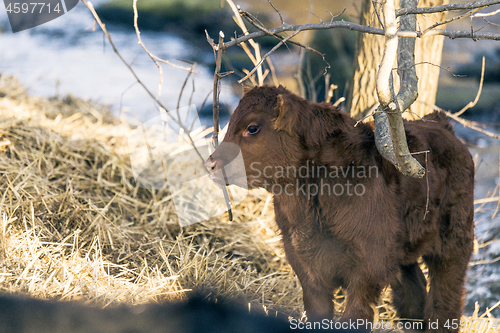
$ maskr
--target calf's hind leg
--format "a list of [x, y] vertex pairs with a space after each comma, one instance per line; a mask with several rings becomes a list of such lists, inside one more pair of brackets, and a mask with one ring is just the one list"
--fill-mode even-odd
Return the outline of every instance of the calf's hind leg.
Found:
[[427, 256], [423, 258], [429, 268], [430, 287], [425, 306], [424, 312], [425, 318], [426, 332], [458, 332], [459, 330], [462, 307], [463, 289], [464, 282], [469, 260], [469, 256], [460, 257], [460, 254], [453, 258], [444, 258], [440, 256]]
[[455, 200], [455, 204], [447, 209], [442, 217], [441, 226], [441, 237], [442, 241], [440, 253], [424, 255], [423, 258], [428, 268], [428, 274], [430, 286], [425, 305], [424, 312], [425, 322], [427, 327], [426, 332], [458, 332], [461, 318], [465, 278], [473, 248], [474, 227], [473, 220], [473, 204], [472, 191], [468, 191], [467, 196], [460, 196]]

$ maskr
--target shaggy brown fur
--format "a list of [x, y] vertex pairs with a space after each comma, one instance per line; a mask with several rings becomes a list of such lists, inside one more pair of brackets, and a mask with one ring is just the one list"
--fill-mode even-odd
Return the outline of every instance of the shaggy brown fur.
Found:
[[[374, 307], [384, 286], [391, 285], [393, 292], [393, 302], [400, 318], [423, 319], [426, 332], [440, 332], [457, 331], [445, 328], [445, 323], [461, 316], [464, 279], [473, 247], [473, 208], [474, 166], [469, 150], [458, 140], [443, 113], [433, 113], [418, 121], [404, 123], [410, 152], [429, 151], [427, 164], [423, 153], [415, 156], [426, 167], [429, 187], [426, 179], [410, 179], [401, 174], [379, 154], [375, 146], [373, 129], [364, 123], [354, 128], [355, 121], [346, 114], [327, 104], [314, 103], [298, 97], [281, 87], [258, 87], [246, 92], [231, 118], [224, 141], [207, 162], [210, 170], [215, 171], [228, 164], [236, 154], [226, 143], [233, 143], [240, 147], [244, 161], [248, 187], [262, 187], [273, 193], [276, 222], [281, 231], [287, 258], [302, 284], [304, 306], [309, 318], [331, 318], [333, 314], [332, 292], [341, 286], [347, 293], [346, 309], [340, 320], [346, 321], [360, 319], [374, 321]], [[427, 265], [430, 290], [426, 292], [426, 279], [418, 264], [419, 257]], [[226, 169], [226, 173], [233, 177], [238, 170]]]

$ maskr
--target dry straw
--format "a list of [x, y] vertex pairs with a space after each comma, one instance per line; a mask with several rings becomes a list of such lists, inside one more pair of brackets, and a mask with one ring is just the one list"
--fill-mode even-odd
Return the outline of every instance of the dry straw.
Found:
[[[178, 225], [171, 194], [168, 189], [150, 190], [142, 188], [135, 182], [128, 157], [127, 137], [132, 130], [128, 124], [114, 119], [105, 108], [70, 97], [53, 100], [29, 96], [13, 78], [0, 75], [0, 134], [0, 280], [0, 288], [7, 292], [20, 292], [44, 299], [80, 300], [105, 306], [125, 303], [134, 304], [174, 300], [186, 297], [190, 290], [201, 290], [212, 299], [236, 298], [248, 304], [249, 309], [266, 310], [271, 316], [277, 311], [287, 316], [302, 317], [301, 289], [297, 279], [286, 261], [274, 221], [271, 197], [266, 192], [254, 191], [234, 209], [235, 221], [229, 222], [226, 215], [183, 228]], [[380, 320], [394, 320], [396, 315], [389, 304], [391, 295], [385, 291], [378, 309]], [[342, 296], [336, 295], [336, 309], [342, 309]], [[179, 165], [179, 173], [187, 166]]]

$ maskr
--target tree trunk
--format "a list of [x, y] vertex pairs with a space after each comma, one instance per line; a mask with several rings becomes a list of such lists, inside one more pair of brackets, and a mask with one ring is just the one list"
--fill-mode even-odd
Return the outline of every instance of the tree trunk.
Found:
[[[358, 33], [356, 52], [354, 63], [354, 72], [353, 81], [349, 89], [347, 109], [353, 118], [362, 119], [367, 115], [378, 101], [376, 90], [376, 76], [383, 52], [384, 42], [384, 36]], [[419, 100], [434, 104], [437, 90], [437, 85], [439, 74], [444, 36], [433, 36], [429, 37], [416, 38], [415, 59], [417, 76], [419, 80], [418, 85]], [[371, 0], [364, 0], [360, 17], [360, 23], [364, 25], [381, 28], [379, 21]], [[403, 117], [407, 119], [418, 119], [432, 112], [432, 108], [416, 101], [410, 108], [410, 112], [403, 113]], [[446, 12], [418, 16], [417, 25], [417, 30], [423, 30], [427, 27], [446, 18]], [[421, 0], [418, 7], [427, 7], [447, 4], [449, 0]], [[394, 70], [394, 81], [396, 92], [399, 88], [399, 78]], [[381, 8], [377, 4], [377, 10], [381, 20], [383, 19]], [[398, 64], [394, 64], [395, 69]]]

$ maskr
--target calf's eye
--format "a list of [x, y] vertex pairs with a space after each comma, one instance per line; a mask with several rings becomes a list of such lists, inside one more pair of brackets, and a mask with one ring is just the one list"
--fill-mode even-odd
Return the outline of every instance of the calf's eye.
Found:
[[244, 136], [254, 135], [258, 133], [260, 131], [260, 127], [257, 125], [252, 125], [252, 124], [248, 126], [244, 133]]

